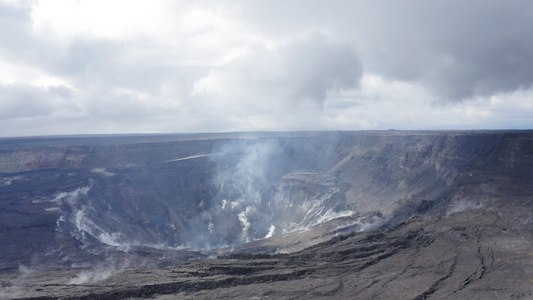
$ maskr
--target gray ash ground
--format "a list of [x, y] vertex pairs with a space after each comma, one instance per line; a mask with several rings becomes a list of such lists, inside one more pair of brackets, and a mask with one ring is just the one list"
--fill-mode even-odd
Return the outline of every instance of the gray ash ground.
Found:
[[[2, 141], [2, 174], [0, 263], [2, 267], [0, 298], [21, 299], [331, 299], [532, 299], [533, 293], [533, 133], [528, 131], [509, 132], [360, 132], [330, 133], [265, 134], [259, 137], [222, 135], [196, 136], [128, 137], [124, 140], [102, 140], [48, 141], [45, 145], [18, 141]], [[235, 192], [243, 187], [233, 180], [234, 188], [221, 191], [220, 167], [243, 166], [242, 157], [231, 151], [212, 160], [197, 155], [213, 154], [222, 148], [213, 145], [223, 140], [235, 146], [235, 139], [248, 145], [276, 141], [273, 152], [256, 152], [251, 157], [266, 157], [246, 162], [274, 165], [272, 169], [261, 167], [267, 175], [254, 177], [246, 184], [253, 193]], [[91, 180], [98, 182], [76, 204], [59, 206], [44, 200], [58, 197], [58, 191], [73, 193]], [[201, 249], [177, 248], [193, 236], [202, 234], [205, 242], [211, 234], [218, 236], [217, 242]], [[216, 229], [208, 224], [221, 221], [213, 216], [223, 200], [233, 200], [234, 215], [228, 205], [223, 215], [232, 225]], [[68, 218], [76, 208], [85, 214], [85, 225], [93, 223], [95, 227], [76, 226], [76, 217], [69, 223]], [[117, 210], [106, 206], [109, 196], [118, 201], [124, 213], [116, 216]], [[143, 211], [150, 203], [164, 208], [143, 212], [135, 219], [134, 203]], [[268, 214], [242, 214], [251, 204], [257, 204], [247, 211], [264, 209]], [[153, 163], [192, 156], [197, 157], [163, 164]], [[126, 167], [134, 157], [140, 168]], [[153, 200], [147, 204], [141, 202], [145, 197]], [[63, 216], [66, 220], [63, 225], [57, 220]], [[223, 236], [217, 230], [229, 231]], [[159, 184], [158, 190], [149, 187]]]

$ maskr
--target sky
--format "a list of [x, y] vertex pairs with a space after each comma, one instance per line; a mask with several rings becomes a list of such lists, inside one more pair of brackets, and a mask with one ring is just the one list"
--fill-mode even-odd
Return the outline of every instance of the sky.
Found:
[[404, 1], [314, 0], [275, 1], [221, 0], [217, 1], [189, 0], [0, 0], [0, 137], [82, 134], [315, 130], [533, 129], [533, 2], [528, 0], [497, 1], [491, 0]]

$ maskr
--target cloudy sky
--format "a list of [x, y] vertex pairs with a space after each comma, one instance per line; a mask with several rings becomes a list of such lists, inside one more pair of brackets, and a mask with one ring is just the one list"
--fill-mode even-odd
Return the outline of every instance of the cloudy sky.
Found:
[[370, 1], [343, 0], [259, 1], [153, 0], [149, 1], [115, 0], [0, 0], [0, 137], [63, 134], [237, 131], [274, 130], [455, 129], [533, 129], [533, 2], [528, 0]]

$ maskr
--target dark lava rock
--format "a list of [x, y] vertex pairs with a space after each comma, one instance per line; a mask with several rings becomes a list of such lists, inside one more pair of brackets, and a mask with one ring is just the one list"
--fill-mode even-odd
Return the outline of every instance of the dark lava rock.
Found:
[[[276, 232], [271, 238], [259, 239], [266, 233], [250, 224], [249, 230], [256, 230], [256, 236], [242, 228], [244, 215], [219, 214], [234, 222], [215, 233], [221, 242], [237, 242], [228, 248], [173, 250], [169, 248], [200, 234], [210, 237], [207, 232], [192, 229], [218, 220], [212, 214], [223, 207], [216, 201], [238, 199], [239, 182], [230, 181], [237, 189], [222, 189], [212, 175], [220, 175], [221, 164], [232, 171], [248, 156], [241, 146], [250, 146], [261, 157], [255, 140], [236, 136], [158, 137], [121, 138], [120, 143], [104, 140], [50, 142], [42, 154], [43, 141], [28, 143], [5, 142], [1, 161], [5, 161], [0, 207], [2, 271], [0, 297], [22, 299], [243, 299], [533, 299], [533, 132], [511, 132], [388, 132], [336, 133], [321, 133], [267, 134], [253, 138], [271, 147], [274, 139], [276, 160], [266, 162], [275, 168], [264, 168], [267, 175], [256, 177], [254, 193], [260, 201], [254, 209], [268, 211], [268, 218], [250, 214], [249, 222], [256, 220], [257, 224], [282, 226], [289, 216], [302, 226], [289, 232]], [[58, 223], [59, 217], [69, 218], [69, 210], [86, 213], [96, 210], [89, 219], [96, 226], [80, 230], [71, 222]], [[213, 160], [208, 159], [221, 139], [240, 146]], [[78, 192], [75, 204], [58, 206], [48, 199], [58, 199], [58, 192]], [[57, 155], [45, 160], [60, 148], [68, 153], [75, 147], [80, 160], [69, 164]], [[128, 233], [143, 242], [125, 247], [112, 242], [127, 241]], [[92, 180], [97, 181], [86, 194], [79, 190]], [[126, 213], [118, 215], [106, 205], [116, 205]], [[243, 231], [253, 240], [242, 244]], [[125, 232], [109, 242], [112, 232]], [[172, 202], [174, 192], [182, 196], [180, 201]], [[159, 242], [168, 247], [151, 247]], [[91, 204], [91, 209], [75, 210]], [[134, 160], [138, 166], [126, 167]], [[176, 229], [165, 227], [170, 221]], [[165, 181], [173, 173], [179, 174]]]

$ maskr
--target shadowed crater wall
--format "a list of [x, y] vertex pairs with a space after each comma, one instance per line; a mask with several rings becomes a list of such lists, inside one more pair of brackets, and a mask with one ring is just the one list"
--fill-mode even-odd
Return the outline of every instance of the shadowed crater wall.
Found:
[[[235, 246], [304, 230], [331, 220], [348, 220], [339, 227], [355, 231], [392, 226], [413, 216], [444, 208], [459, 185], [471, 176], [470, 170], [490, 170], [506, 176], [529, 178], [532, 164], [533, 135], [528, 132], [311, 132], [287, 133], [162, 135], [26, 138], [0, 140], [0, 273], [17, 273], [22, 265], [45, 269], [66, 269], [90, 267], [96, 264], [129, 264], [133, 262], [150, 266], [164, 266], [210, 255], [209, 250]], [[279, 247], [256, 248], [261, 252], [277, 252]]]

